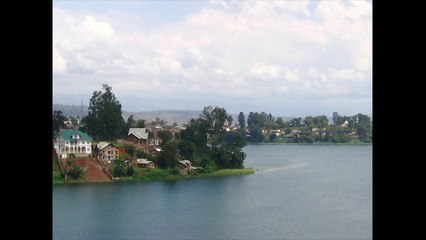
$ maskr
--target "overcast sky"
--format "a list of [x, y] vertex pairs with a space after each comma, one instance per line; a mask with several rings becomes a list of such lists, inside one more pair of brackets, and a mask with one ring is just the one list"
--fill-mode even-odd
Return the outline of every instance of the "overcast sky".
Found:
[[199, 110], [208, 105], [223, 107], [230, 113], [263, 111], [276, 116], [303, 116], [324, 114], [331, 117], [333, 110], [345, 115], [353, 115], [359, 113], [372, 114], [372, 1], [147, 1], [53, 1], [53, 103], [63, 104], [88, 105], [93, 92], [101, 89], [104, 83], [109, 84], [125, 111], [163, 110], [170, 109]]

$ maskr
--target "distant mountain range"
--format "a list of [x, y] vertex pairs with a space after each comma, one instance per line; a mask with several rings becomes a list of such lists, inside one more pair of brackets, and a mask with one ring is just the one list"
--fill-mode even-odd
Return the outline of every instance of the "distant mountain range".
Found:
[[[135, 120], [140, 119], [144, 119], [147, 121], [154, 121], [157, 117], [162, 120], [167, 121], [167, 123], [171, 125], [175, 122], [179, 125], [186, 124], [193, 118], [198, 118], [202, 111], [200, 110], [165, 110], [151, 111], [135, 112], [131, 112], [123, 110], [122, 113], [123, 118], [127, 121], [128, 118], [131, 114]], [[88, 114], [88, 106], [66, 105], [57, 104], [53, 104], [53, 111], [58, 111], [58, 110], [62, 111], [63, 115], [67, 117], [87, 116]]]
[[[128, 118], [131, 114], [135, 120], [140, 119], [144, 119], [147, 121], [154, 121], [157, 117], [171, 125], [175, 122], [179, 125], [187, 124], [192, 118], [198, 118], [202, 111], [203, 110], [163, 110], [151, 111], [135, 112], [131, 112], [123, 110], [122, 115], [126, 122]], [[88, 116], [88, 106], [53, 104], [53, 111], [62, 111], [63, 115], [67, 117]], [[234, 119], [233, 124], [238, 123], [238, 114], [232, 113]], [[283, 121], [288, 121], [294, 117], [282, 117]], [[248, 113], [245, 113], [246, 120], [248, 116]], [[278, 116], [273, 116], [276, 118]]]

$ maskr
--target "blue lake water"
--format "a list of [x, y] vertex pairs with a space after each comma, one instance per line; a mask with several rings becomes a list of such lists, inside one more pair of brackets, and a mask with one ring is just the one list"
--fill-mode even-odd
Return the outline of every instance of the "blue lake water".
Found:
[[372, 239], [372, 145], [248, 145], [244, 150], [247, 155], [244, 166], [257, 168], [256, 174], [252, 175], [170, 181], [149, 182], [60, 185], [53, 185], [53, 239], [226, 239]]

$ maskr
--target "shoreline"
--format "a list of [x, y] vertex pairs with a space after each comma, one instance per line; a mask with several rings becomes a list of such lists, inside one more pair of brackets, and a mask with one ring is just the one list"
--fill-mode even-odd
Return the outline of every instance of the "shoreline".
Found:
[[210, 173], [198, 173], [198, 175], [191, 174], [177, 175], [155, 176], [137, 176], [127, 177], [110, 181], [96, 181], [92, 182], [84, 180], [73, 180], [66, 182], [68, 183], [62, 182], [57, 181], [52, 183], [52, 185], [75, 184], [108, 183], [134, 182], [145, 182], [162, 181], [179, 180], [199, 178], [221, 177], [232, 176], [246, 175], [255, 174], [255, 168], [244, 168], [242, 169], [220, 169], [214, 172]]
[[293, 143], [275, 142], [261, 142], [257, 143], [247, 143], [247, 145], [373, 145], [373, 143], [355, 142], [357, 143], [341, 143], [323, 142], [305, 143]]

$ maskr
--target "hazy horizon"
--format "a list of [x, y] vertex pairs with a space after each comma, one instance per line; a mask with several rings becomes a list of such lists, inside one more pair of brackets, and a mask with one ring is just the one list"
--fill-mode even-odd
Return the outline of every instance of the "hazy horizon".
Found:
[[208, 105], [223, 107], [230, 113], [266, 112], [276, 116], [287, 116], [330, 115], [334, 112], [348, 116], [360, 113], [372, 115], [372, 1], [124, 1], [61, 1], [53, 0], [53, 104], [88, 105], [93, 92], [101, 90], [103, 83], [108, 84], [122, 105], [123, 110], [132, 112], [166, 110], [199, 110]]

